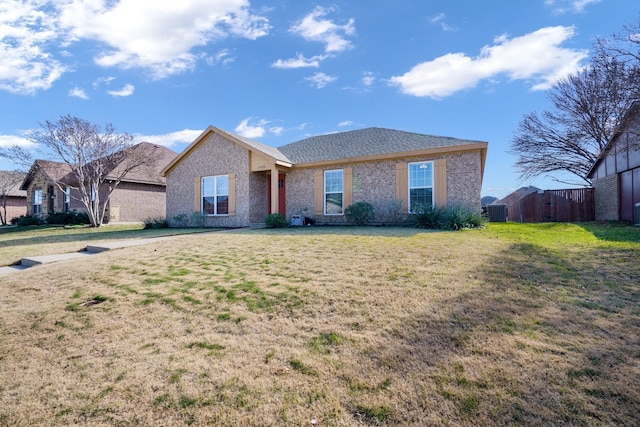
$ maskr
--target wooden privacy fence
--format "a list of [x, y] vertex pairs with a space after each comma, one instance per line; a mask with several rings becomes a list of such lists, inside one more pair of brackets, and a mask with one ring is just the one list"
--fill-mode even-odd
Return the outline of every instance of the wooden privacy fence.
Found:
[[508, 220], [518, 222], [568, 222], [591, 221], [595, 220], [595, 213], [594, 192], [594, 188], [583, 188], [581, 189], [551, 190], [546, 190], [542, 192], [535, 192], [528, 195], [516, 202], [507, 206], [508, 214]]

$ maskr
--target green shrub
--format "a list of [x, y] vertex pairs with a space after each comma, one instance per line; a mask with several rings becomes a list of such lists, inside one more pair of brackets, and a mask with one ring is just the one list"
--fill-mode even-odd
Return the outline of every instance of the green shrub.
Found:
[[446, 209], [437, 207], [433, 208], [421, 206], [413, 206], [411, 214], [418, 228], [443, 229], [443, 223], [446, 213]]
[[20, 215], [22, 216], [11, 218], [11, 225], [24, 226], [39, 225], [43, 224], [43, 222], [41, 218], [37, 216], [29, 215]]
[[354, 222], [355, 224], [360, 226], [365, 225], [374, 219], [373, 206], [367, 202], [361, 201], [352, 204], [345, 209], [345, 215], [349, 221]]
[[179, 214], [172, 217], [170, 221], [168, 220], [169, 225], [175, 227], [181, 227], [202, 228], [204, 225], [204, 217], [201, 212], [194, 211], [190, 215], [184, 214]]
[[147, 229], [155, 229], [168, 228], [169, 224], [166, 218], [159, 217], [155, 218], [151, 217], [153, 218], [147, 218], [144, 222], [144, 228]]
[[285, 217], [282, 215], [278, 213], [274, 213], [268, 215], [265, 221], [267, 227], [272, 228], [280, 228], [285, 227], [288, 225]]
[[73, 212], [53, 212], [47, 215], [46, 221], [48, 224], [63, 225], [90, 224], [88, 215], [84, 212], [71, 211]]
[[470, 228], [480, 228], [485, 224], [486, 220], [480, 213], [469, 209], [459, 207], [447, 208], [441, 208], [437, 207], [433, 209], [417, 207], [413, 209], [412, 215], [415, 221], [416, 226], [420, 228], [424, 228], [446, 230], [460, 230]]

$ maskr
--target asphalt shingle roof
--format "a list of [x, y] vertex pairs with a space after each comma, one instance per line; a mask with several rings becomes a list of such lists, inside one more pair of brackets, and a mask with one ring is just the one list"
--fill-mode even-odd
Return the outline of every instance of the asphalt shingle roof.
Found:
[[480, 141], [467, 140], [448, 137], [428, 135], [389, 129], [373, 127], [363, 129], [315, 136], [279, 147], [278, 150], [294, 163], [316, 162], [388, 154], [407, 152], [419, 150], [449, 147], [479, 143]]

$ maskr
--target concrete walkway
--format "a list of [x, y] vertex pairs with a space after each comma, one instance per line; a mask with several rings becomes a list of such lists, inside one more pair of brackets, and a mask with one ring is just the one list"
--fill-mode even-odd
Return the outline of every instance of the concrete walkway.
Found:
[[111, 241], [93, 245], [88, 245], [84, 251], [50, 255], [46, 255], [23, 258], [19, 265], [0, 267], [0, 276], [7, 274], [18, 272], [37, 265], [50, 263], [67, 260], [82, 258], [110, 250], [134, 246], [138, 246], [169, 239], [179, 236], [165, 236], [163, 237], [158, 237], [142, 239], [138, 239]]

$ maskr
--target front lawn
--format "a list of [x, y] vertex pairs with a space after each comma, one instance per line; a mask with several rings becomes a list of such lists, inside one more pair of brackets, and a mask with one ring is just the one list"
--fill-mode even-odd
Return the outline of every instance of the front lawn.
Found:
[[635, 425], [640, 417], [640, 229], [591, 224], [489, 224], [486, 229], [460, 232], [435, 232], [406, 228], [358, 227], [322, 227], [241, 231], [182, 236], [152, 245], [118, 250], [93, 256], [81, 266], [71, 261], [37, 267], [1, 277], [0, 293], [0, 425], [127, 425], [306, 426], [315, 418], [320, 426], [354, 425], [575, 425], [586, 426]]
[[212, 229], [167, 228], [157, 229], [145, 229], [143, 224], [110, 224], [95, 228], [80, 226], [73, 226], [69, 227], [53, 226], [0, 227], [0, 267], [17, 263], [24, 257], [74, 252], [84, 250], [88, 243], [92, 244], [98, 241], [146, 238], [206, 231], [212, 231]]

